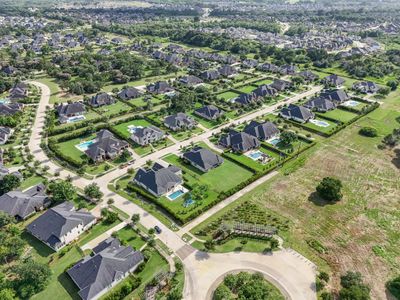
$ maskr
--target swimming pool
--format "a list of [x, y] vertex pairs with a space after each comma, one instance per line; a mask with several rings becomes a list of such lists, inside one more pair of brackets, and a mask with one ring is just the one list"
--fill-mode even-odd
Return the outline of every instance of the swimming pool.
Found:
[[315, 119], [311, 119], [313, 120], [310, 120], [310, 124], [311, 123], [317, 126], [322, 127], [329, 127], [330, 125], [330, 124], [324, 121]]
[[280, 139], [278, 137], [274, 137], [276, 138], [273, 138], [267, 141], [267, 143], [271, 144], [275, 146], [280, 142]]
[[353, 100], [349, 100], [343, 103], [344, 106], [353, 107], [357, 106], [361, 103], [360, 102]]
[[86, 141], [81, 143], [77, 145], [76, 144], [76, 148], [81, 151], [84, 152], [88, 149], [90, 145], [91, 145], [96, 141], [92, 140], [89, 140], [91, 141]]
[[68, 119], [67, 123], [72, 123], [80, 121], [85, 120], [85, 116], [81, 115], [79, 116], [75, 116], [68, 118]]
[[168, 195], [167, 194], [167, 198], [169, 198], [171, 200], [175, 200], [184, 194], [185, 194], [185, 191], [181, 190], [176, 190], [178, 191], [175, 191], [172, 193]]
[[130, 133], [132, 134], [134, 133], [139, 129], [143, 128], [143, 126], [129, 125], [127, 128]]
[[263, 153], [260, 151], [255, 151], [248, 154], [248, 156], [254, 160], [256, 160], [260, 158], [261, 156], [262, 158]]
[[4, 104], [9, 102], [10, 101], [6, 98], [0, 98], [0, 104]]

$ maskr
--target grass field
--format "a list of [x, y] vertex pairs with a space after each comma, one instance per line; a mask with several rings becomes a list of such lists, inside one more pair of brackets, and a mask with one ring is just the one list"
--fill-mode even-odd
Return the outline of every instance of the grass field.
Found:
[[246, 85], [244, 86], [237, 89], [237, 90], [243, 93], [247, 93], [245, 94], [252, 92], [255, 88], [256, 90], [256, 86], [252, 85]]
[[259, 86], [262, 85], [267, 85], [272, 83], [273, 81], [270, 79], [266, 79], [258, 81], [257, 81], [252, 84]]
[[217, 94], [217, 97], [220, 98], [224, 99], [226, 101], [230, 101], [231, 99], [235, 98], [240, 95], [239, 94], [235, 92], [229, 91], [219, 94]]
[[[384, 136], [400, 126], [394, 119], [400, 115], [400, 90], [390, 95], [379, 108], [328, 139], [323, 139], [314, 147], [300, 155], [298, 159], [287, 163], [281, 170], [282, 174], [263, 184], [236, 201], [235, 206], [242, 201], [252, 201], [294, 222], [288, 233], [284, 235], [285, 245], [295, 249], [318, 265], [320, 270], [328, 270], [332, 278], [331, 287], [338, 288], [340, 275], [349, 270], [361, 272], [372, 290], [371, 299], [386, 299], [384, 283], [400, 269], [400, 220], [399, 216], [400, 206], [400, 197], [398, 192], [400, 188], [400, 155], [398, 150], [380, 150], [376, 147]], [[338, 177], [343, 183], [343, 199], [335, 204], [328, 204], [315, 194], [315, 188], [319, 181], [326, 176]], [[366, 138], [358, 134], [359, 128], [365, 126], [375, 127], [380, 135], [376, 138]], [[316, 247], [319, 243], [323, 247]]]
[[345, 110], [339, 109], [335, 109], [321, 114], [323, 116], [325, 116], [345, 123], [353, 119], [358, 116], [356, 113], [353, 113]]
[[97, 112], [104, 116], [110, 116], [115, 114], [129, 111], [131, 108], [131, 107], [124, 103], [120, 101], [118, 101], [114, 104], [110, 105], [106, 105], [95, 109]]
[[[130, 103], [138, 107], [143, 107], [147, 105], [148, 103], [149, 102], [145, 101], [145, 97], [144, 96], [129, 100], [129, 104]], [[150, 102], [154, 105], [155, 105], [161, 102], [161, 99], [155, 97], [151, 97], [150, 100]]]
[[65, 155], [70, 157], [78, 161], [83, 162], [86, 158], [86, 154], [78, 149], [76, 146], [77, 145], [85, 141], [88, 141], [93, 139], [96, 137], [94, 133], [93, 135], [90, 135], [82, 137], [69, 140], [64, 142], [58, 143], [58, 145], [60, 149]]
[[132, 246], [134, 250], [140, 250], [140, 248], [146, 243], [142, 239], [131, 227], [127, 225], [127, 226], [119, 230], [116, 237], [122, 242], [124, 242], [128, 245]]
[[132, 125], [146, 127], [151, 125], [149, 122], [143, 119], [137, 119], [139, 120], [134, 120], [116, 125], [112, 127], [118, 132], [118, 133], [126, 139], [130, 139], [131, 134], [128, 129], [128, 126]]

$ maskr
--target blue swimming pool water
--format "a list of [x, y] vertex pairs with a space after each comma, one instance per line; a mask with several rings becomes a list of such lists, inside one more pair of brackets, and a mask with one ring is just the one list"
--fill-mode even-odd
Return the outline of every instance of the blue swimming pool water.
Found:
[[270, 140], [267, 142], [275, 146], [280, 142], [280, 139], [278, 138], [274, 138]]
[[311, 120], [309, 121], [317, 126], [322, 127], [326, 127], [330, 126], [330, 124], [324, 121], [313, 119], [315, 120]]
[[169, 195], [168, 196], [169, 199], [174, 200], [175, 200], [184, 194], [184, 191], [180, 190], [179, 190], [177, 191], [176, 191], [172, 193]]
[[79, 150], [84, 151], [86, 151], [89, 147], [89, 146], [93, 144], [94, 142], [95, 141], [92, 140], [88, 141], [81, 143], [76, 146]]
[[251, 158], [255, 160], [260, 158], [263, 154], [261, 151], [257, 151], [257, 152], [250, 153], [249, 155]]
[[71, 117], [68, 119], [68, 123], [72, 123], [84, 120], [86, 118], [83, 116], [74, 116], [76, 117]]
[[347, 106], [354, 107], [359, 105], [360, 103], [360, 102], [352, 100], [348, 100], [350, 101], [346, 101], [345, 105]]

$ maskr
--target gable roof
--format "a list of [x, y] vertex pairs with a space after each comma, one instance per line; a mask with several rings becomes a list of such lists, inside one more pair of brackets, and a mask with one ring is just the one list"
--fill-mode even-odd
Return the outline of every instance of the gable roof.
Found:
[[200, 147], [196, 147], [188, 151], [183, 154], [183, 158], [201, 167], [202, 169], [207, 170], [214, 168], [222, 164], [224, 160], [223, 159], [222, 157], [207, 149]]
[[39, 239], [50, 245], [54, 249], [59, 247], [63, 236], [79, 225], [85, 226], [92, 222], [95, 218], [90, 212], [80, 211], [76, 211], [74, 205], [69, 202], [65, 202], [49, 209], [42, 215], [36, 219], [26, 227], [29, 232]]
[[308, 109], [302, 106], [294, 105], [295, 104], [291, 104], [287, 107], [285, 107], [281, 109], [281, 114], [291, 118], [295, 118], [303, 120], [307, 120], [313, 117], [314, 116], [312, 112]]
[[103, 129], [97, 133], [96, 142], [88, 146], [88, 148], [85, 152], [91, 159], [95, 161], [99, 155], [106, 155], [113, 154], [118, 152], [122, 149], [128, 146], [128, 142], [120, 140], [114, 137], [112, 133], [105, 129]]
[[226, 147], [231, 148], [235, 151], [243, 152], [247, 152], [248, 150], [260, 147], [260, 143], [258, 139], [255, 137], [245, 132], [238, 132], [234, 130], [230, 130], [228, 134], [222, 136], [219, 141], [222, 146]]
[[280, 132], [278, 128], [271, 122], [267, 122], [261, 123], [256, 121], [252, 121], [244, 128], [244, 132], [245, 132], [259, 139], [260, 140], [265, 140], [270, 138], [276, 135]]
[[316, 97], [311, 99], [304, 104], [304, 107], [311, 109], [326, 110], [324, 111], [330, 110], [336, 108], [336, 105], [330, 100], [326, 98], [322, 97]]
[[94, 256], [87, 256], [67, 271], [68, 274], [80, 290], [78, 293], [83, 300], [87, 300], [95, 298], [100, 293], [111, 286], [115, 282], [125, 278], [128, 272], [129, 272], [139, 265], [144, 259], [144, 257], [141, 252], [135, 250], [130, 246], [122, 246], [118, 239], [110, 238], [97, 246], [97, 250]]
[[110, 95], [104, 92], [100, 93], [99, 93], [94, 96], [90, 98], [89, 103], [92, 106], [98, 106], [109, 105], [115, 103], [115, 99]]
[[338, 86], [342, 85], [345, 81], [344, 79], [335, 74], [331, 74], [323, 79], [324, 82], [330, 84], [337, 86]]
[[204, 106], [195, 110], [195, 114], [196, 113], [207, 118], [214, 119], [218, 118], [219, 116], [223, 114], [223, 112], [217, 107], [213, 105], [207, 105], [205, 106]]
[[161, 166], [161, 165], [157, 163], [150, 169], [146, 169], [140, 168], [137, 172], [134, 178], [135, 181], [144, 185], [156, 195], [162, 195], [168, 191], [172, 187], [183, 182], [181, 177], [176, 174], [181, 170], [175, 166], [169, 165], [171, 166], [165, 167]]
[[0, 103], [0, 115], [13, 115], [21, 111], [22, 111], [23, 105], [24, 104], [16, 103]]
[[65, 115], [69, 115], [79, 113], [86, 112], [84, 104], [80, 102], [72, 102], [74, 103], [61, 104], [58, 106], [57, 107], [57, 112], [59, 116]]
[[164, 123], [167, 127], [172, 128], [180, 128], [190, 126], [194, 126], [196, 123], [193, 118], [190, 117], [184, 113], [180, 112], [173, 115], [168, 116], [164, 119]]
[[120, 99], [127, 100], [139, 97], [140, 95], [141, 97], [141, 92], [137, 89], [133, 87], [129, 87], [122, 89], [118, 94], [118, 96]]
[[338, 102], [341, 103], [349, 99], [351, 99], [350, 98], [346, 92], [342, 89], [337, 89], [339, 90], [335, 90], [325, 91], [320, 94], [320, 97], [328, 99], [334, 102]]

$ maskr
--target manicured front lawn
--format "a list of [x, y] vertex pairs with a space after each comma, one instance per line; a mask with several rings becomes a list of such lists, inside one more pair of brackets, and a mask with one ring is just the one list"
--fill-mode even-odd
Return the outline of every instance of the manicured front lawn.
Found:
[[132, 246], [135, 250], [139, 250], [145, 243], [142, 239], [140, 235], [139, 235], [133, 230], [131, 226], [127, 225], [127, 226], [121, 229], [117, 232], [117, 238], [122, 242], [126, 242], [126, 244]]
[[344, 110], [340, 109], [336, 109], [320, 114], [323, 116], [329, 117], [342, 122], [347, 122], [353, 119], [358, 116], [356, 113], [354, 113]]
[[223, 100], [228, 101], [239, 96], [239, 94], [235, 92], [231, 91], [229, 91], [219, 94], [217, 94], [217, 97], [220, 98], [225, 99]]
[[248, 179], [252, 176], [252, 172], [251, 172], [229, 160], [225, 160], [220, 166], [215, 168], [211, 170], [206, 173], [200, 171], [194, 167], [185, 163], [176, 155], [172, 154], [164, 158], [164, 160], [173, 165], [178, 166], [185, 171], [184, 178], [191, 185], [198, 183], [205, 184], [217, 192], [221, 192], [226, 191], [236, 186], [240, 183]]
[[272, 83], [273, 81], [270, 79], [263, 79], [265, 80], [261, 80], [253, 83], [253, 84], [258, 86], [263, 85], [267, 85]]
[[19, 185], [19, 189], [24, 190], [29, 188], [42, 182], [43, 182], [44, 178], [40, 176], [34, 175], [33, 176], [25, 178], [23, 180], [20, 186]]
[[173, 137], [174, 138], [179, 141], [187, 139], [194, 135], [196, 135], [202, 133], [203, 131], [200, 127], [196, 127], [189, 131], [185, 131], [173, 132], [171, 130], [171, 134]]
[[121, 222], [122, 221], [118, 220], [113, 223], [109, 224], [102, 221], [96, 224], [90, 229], [81, 235], [81, 236], [78, 243], [79, 247], [84, 245], [95, 238], [104, 233], [110, 229], [111, 229]]
[[149, 102], [155, 105], [161, 102], [161, 99], [154, 97], [150, 97], [149, 101], [145, 100], [145, 96], [144, 96], [129, 100], [129, 104], [130, 103], [138, 107], [142, 107], [146, 106]]
[[[215, 249], [214, 249], [209, 252], [221, 253], [232, 252], [259, 252], [257, 253], [263, 252], [270, 251], [270, 242], [266, 240], [259, 239], [253, 238], [244, 238], [236, 237], [229, 240], [219, 245], [215, 245]], [[202, 251], [206, 250], [203, 244], [199, 242], [193, 242], [192, 246]]]

